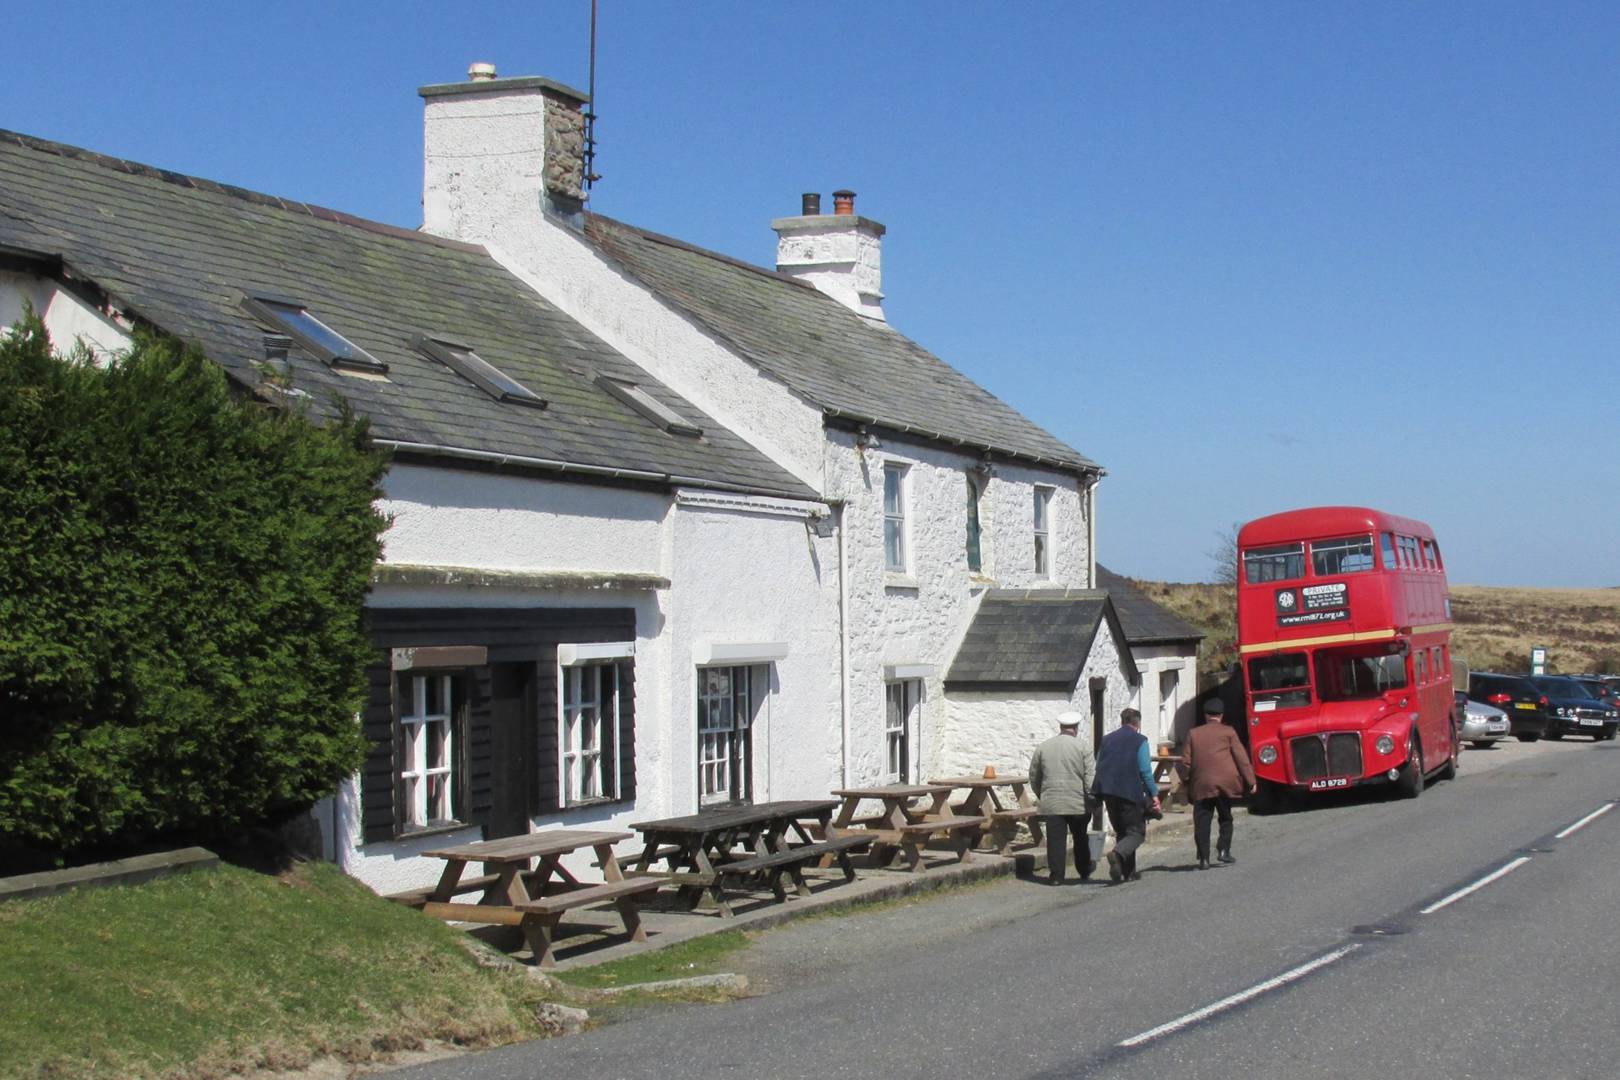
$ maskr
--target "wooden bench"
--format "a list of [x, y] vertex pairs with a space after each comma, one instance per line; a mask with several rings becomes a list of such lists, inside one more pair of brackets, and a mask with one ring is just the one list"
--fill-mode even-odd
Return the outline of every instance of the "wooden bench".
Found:
[[[385, 899], [414, 908], [421, 908], [439, 888], [435, 885], [386, 895]], [[486, 890], [500, 881], [500, 874], [487, 874], [461, 879], [453, 890], [453, 895], [460, 895], [475, 891]]]
[[998, 854], [1006, 854], [1016, 836], [1019, 825], [1027, 821], [1031, 821], [1038, 816], [1038, 810], [1034, 807], [1015, 807], [1007, 809], [993, 810], [988, 813], [990, 824], [987, 833], [991, 840], [991, 850]]
[[552, 945], [556, 928], [565, 911], [604, 902], [613, 902], [631, 941], [646, 941], [636, 900], [637, 894], [657, 890], [663, 882], [650, 878], [632, 878], [624, 880], [585, 886], [534, 899], [516, 906], [430, 902], [422, 907], [424, 914], [446, 920], [496, 925], [515, 925], [521, 928], [539, 967], [553, 967]]
[[873, 841], [868, 835], [842, 835], [832, 839], [790, 848], [778, 852], [728, 861], [717, 866], [716, 873], [723, 877], [738, 877], [756, 873], [765, 873], [768, 885], [779, 900], [785, 900], [786, 894], [780, 878], [785, 874], [791, 876], [799, 896], [807, 896], [811, 893], [803, 875], [803, 867], [830, 856], [839, 862], [846, 881], [853, 880], [855, 874], [846, 854], [850, 851], [867, 846]]
[[873, 857], [875, 865], [884, 866], [893, 856], [893, 852], [886, 852], [884, 848], [893, 848], [905, 855], [907, 871], [915, 871], [921, 864], [923, 846], [939, 833], [949, 837], [958, 862], [971, 861], [970, 849], [976, 843], [978, 835], [987, 826], [983, 817], [949, 817], [931, 818], [893, 828], [866, 830], [874, 842]]

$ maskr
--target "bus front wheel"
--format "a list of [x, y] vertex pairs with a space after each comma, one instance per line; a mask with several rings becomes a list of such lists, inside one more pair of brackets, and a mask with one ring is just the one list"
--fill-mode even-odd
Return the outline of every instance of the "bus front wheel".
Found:
[[1424, 764], [1421, 744], [1414, 735], [1408, 760], [1396, 782], [1397, 788], [1403, 798], [1416, 798], [1422, 794], [1424, 787]]

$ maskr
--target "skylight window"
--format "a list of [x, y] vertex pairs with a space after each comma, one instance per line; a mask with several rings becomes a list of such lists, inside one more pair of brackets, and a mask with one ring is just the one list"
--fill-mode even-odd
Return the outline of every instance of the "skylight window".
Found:
[[324, 323], [297, 301], [270, 297], [248, 297], [243, 306], [257, 317], [287, 334], [308, 351], [334, 368], [349, 368], [369, 372], [385, 373], [388, 369], [385, 364], [358, 347]]
[[546, 407], [547, 401], [478, 356], [471, 346], [441, 338], [432, 338], [418, 334], [413, 340], [413, 345], [421, 351], [445, 364], [497, 400], [539, 408]]
[[702, 435], [702, 429], [694, 425], [647, 393], [640, 385], [603, 375], [596, 378], [597, 385], [663, 429], [673, 434], [696, 437]]

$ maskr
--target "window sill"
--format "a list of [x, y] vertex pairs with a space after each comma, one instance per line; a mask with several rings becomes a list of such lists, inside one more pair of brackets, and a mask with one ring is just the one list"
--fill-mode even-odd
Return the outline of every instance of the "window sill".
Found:
[[909, 575], [886, 570], [883, 583], [886, 589], [893, 589], [918, 590], [919, 586], [918, 580]]
[[421, 826], [408, 826], [396, 833], [395, 840], [406, 840], [446, 834], [464, 830], [472, 826], [471, 822], [451, 821]]
[[561, 806], [560, 810], [564, 812], [572, 810], [586, 809], [628, 801], [617, 797], [595, 797], [566, 803]]

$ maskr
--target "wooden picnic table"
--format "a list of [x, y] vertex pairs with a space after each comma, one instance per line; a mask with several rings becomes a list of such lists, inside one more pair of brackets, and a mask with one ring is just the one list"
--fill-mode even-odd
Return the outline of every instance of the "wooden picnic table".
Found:
[[[933, 837], [945, 836], [961, 863], [971, 859], [970, 849], [986, 825], [983, 816], [957, 816], [950, 812], [947, 804], [954, 787], [943, 784], [893, 784], [874, 787], [836, 790], [831, 793], [844, 801], [831, 828], [833, 836], [866, 835], [872, 839], [872, 859], [875, 866], [886, 866], [897, 854], [904, 856], [907, 871], [915, 872], [921, 866], [923, 846]], [[879, 814], [857, 818], [857, 809], [863, 801], [877, 801], [884, 807]], [[913, 802], [925, 798], [929, 801], [925, 806]]]
[[[991, 849], [998, 854], [1006, 854], [1016, 836], [1019, 822], [1026, 823], [1036, 844], [1041, 844], [1043, 837], [1035, 801], [1029, 790], [1028, 775], [998, 775], [993, 777], [970, 776], [935, 779], [930, 783], [968, 791], [963, 801], [952, 808], [956, 815], [965, 817], [977, 815], [984, 820], [984, 830], [980, 835], [991, 840]], [[1011, 805], [1004, 803], [996, 788], [1012, 788]]]
[[[444, 920], [520, 926], [539, 967], [553, 966], [552, 946], [557, 926], [565, 910], [611, 901], [632, 941], [646, 941], [636, 904], [636, 895], [656, 890], [658, 883], [625, 879], [613, 854], [614, 843], [631, 838], [631, 833], [568, 829], [548, 830], [428, 851], [423, 855], [447, 861], [437, 885], [431, 889], [397, 895], [393, 898], [420, 908], [426, 914]], [[561, 864], [563, 857], [583, 847], [593, 848], [605, 879], [599, 883], [582, 881]], [[474, 861], [484, 864], [486, 874], [464, 880], [464, 868]], [[455, 896], [482, 890], [479, 903], [455, 902]]]
[[1178, 770], [1183, 758], [1180, 754], [1152, 754], [1151, 758], [1154, 780], [1160, 789], [1159, 793], [1165, 805], [1169, 805], [1176, 796], [1183, 795], [1184, 779]]
[[[675, 884], [694, 907], [708, 899], [724, 919], [734, 915], [725, 893], [726, 880], [738, 881], [755, 874], [763, 875], [779, 902], [787, 899], [781, 877], [790, 876], [799, 897], [811, 894], [802, 872], [806, 864], [836, 861], [848, 882], [856, 876], [848, 857], [849, 850], [865, 846], [869, 838], [833, 837], [829, 826], [836, 800], [798, 800], [729, 806], [680, 817], [631, 824], [643, 836], [643, 852], [629, 860], [634, 877]], [[811, 823], [821, 836], [814, 836], [806, 823]], [[660, 861], [668, 868], [661, 871], [654, 868]]]

